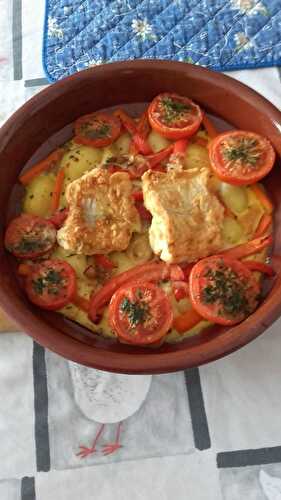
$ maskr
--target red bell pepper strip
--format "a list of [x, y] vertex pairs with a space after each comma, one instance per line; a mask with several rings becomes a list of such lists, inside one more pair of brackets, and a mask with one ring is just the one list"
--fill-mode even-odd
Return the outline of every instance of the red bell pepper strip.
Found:
[[48, 220], [54, 224], [57, 229], [58, 229], [62, 226], [68, 215], [69, 210], [70, 209], [66, 208], [62, 210], [59, 210], [52, 215]]
[[143, 201], [143, 192], [141, 191], [136, 191], [132, 193], [132, 198], [136, 201]]
[[117, 266], [105, 255], [99, 254], [94, 255], [96, 264], [104, 269], [111, 270]]
[[185, 276], [184, 272], [180, 266], [176, 264], [172, 264], [170, 267], [170, 276], [172, 281], [183, 281], [185, 280]]
[[147, 210], [143, 203], [139, 202], [135, 204], [141, 218], [142, 219], [147, 221], [151, 221], [152, 217], [151, 213]]
[[130, 135], [134, 136], [137, 132], [137, 126], [134, 120], [122, 109], [118, 109], [112, 113], [119, 118], [124, 128], [128, 131]]
[[179, 301], [189, 296], [189, 287], [186, 281], [177, 281], [173, 283], [172, 287], [173, 291], [176, 301]]
[[257, 271], [267, 275], [267, 276], [272, 277], [276, 274], [273, 268], [270, 265], [260, 262], [252, 260], [254, 261], [243, 261], [243, 263], [249, 270], [253, 271]]
[[51, 202], [51, 212], [54, 214], [57, 210], [59, 206], [61, 193], [62, 193], [64, 183], [65, 173], [64, 169], [60, 169], [57, 174], [54, 187], [53, 190]]
[[152, 262], [140, 265], [111, 278], [103, 287], [91, 296], [90, 303], [89, 317], [94, 323], [97, 319], [98, 313], [109, 301], [118, 288], [132, 281], [155, 281], [166, 280], [170, 278], [171, 270], [171, 266], [163, 262], [157, 263]]
[[163, 149], [158, 152], [148, 156], [146, 156], [146, 160], [147, 160], [149, 164], [152, 169], [173, 152], [174, 146], [173, 144], [172, 144], [167, 147]]
[[272, 223], [272, 216], [268, 214], [264, 214], [260, 220], [254, 236], [256, 237], [261, 236], [263, 235], [270, 226]]
[[190, 279], [189, 278], [189, 276], [194, 265], [194, 263], [189, 263], [187, 264], [181, 264], [180, 266], [184, 273], [185, 279], [186, 280]]
[[89, 312], [90, 305], [90, 301], [87, 299], [81, 296], [76, 293], [76, 294], [71, 302], [75, 305], [80, 309], [87, 313]]
[[24, 186], [31, 182], [34, 178], [40, 174], [49, 170], [54, 167], [56, 167], [62, 158], [65, 152], [62, 148], [58, 148], [58, 149], [54, 151], [46, 158], [33, 166], [27, 171], [20, 175], [19, 180]]
[[255, 184], [250, 187], [263, 206], [267, 214], [271, 214], [273, 211], [273, 205], [271, 201], [265, 192], [258, 184]]
[[208, 140], [205, 138], [200, 136], [196, 136], [192, 142], [192, 143], [200, 146], [206, 148], [208, 144]]
[[182, 314], [176, 317], [175, 318], [173, 322], [173, 326], [178, 333], [183, 333], [189, 330], [195, 326], [201, 321], [204, 319], [193, 309], [190, 309], [188, 310]]
[[184, 138], [179, 140], [174, 143], [173, 153], [175, 154], [179, 154], [183, 155], [185, 154], [188, 143], [189, 142], [188, 139]]
[[259, 252], [261, 250], [269, 246], [273, 243], [273, 239], [271, 235], [269, 236], [257, 238], [248, 242], [242, 244], [235, 247], [230, 248], [220, 253], [222, 255], [230, 257], [235, 259], [239, 259]]
[[133, 142], [135, 147], [135, 151], [145, 155], [151, 154], [153, 152], [150, 145], [147, 140], [150, 131], [150, 127], [147, 115], [147, 111], [145, 111], [142, 115], [139, 122], [137, 126], [137, 130], [136, 134], [133, 135]]
[[215, 138], [219, 133], [217, 129], [212, 122], [210, 118], [209, 119], [205, 113], [204, 112], [202, 123], [208, 135], [211, 139]]

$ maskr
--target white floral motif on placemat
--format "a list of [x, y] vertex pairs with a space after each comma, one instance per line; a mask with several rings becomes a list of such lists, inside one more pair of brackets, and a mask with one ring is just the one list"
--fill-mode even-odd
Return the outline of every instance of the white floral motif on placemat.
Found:
[[156, 40], [157, 38], [153, 31], [153, 30], [152, 26], [148, 23], [147, 19], [144, 18], [143, 20], [137, 19], [133, 20], [131, 25], [132, 29], [137, 36], [143, 41], [148, 40]]
[[241, 13], [248, 15], [254, 15], [258, 13], [265, 15], [269, 14], [268, 13], [267, 9], [262, 2], [258, 2], [258, 4], [257, 5], [255, 0], [232, 0], [231, 2], [231, 6], [236, 9], [239, 9]]
[[48, 23], [48, 28], [50, 36], [60, 38], [64, 37], [63, 36], [63, 32], [62, 28], [60, 28], [56, 19], [54, 18], [49, 18]]
[[277, 477], [271, 476], [264, 471], [262, 469], [259, 474], [259, 480], [262, 487], [262, 489], [265, 494], [267, 499], [270, 500], [281, 500], [281, 479]]
[[149, 375], [132, 375], [114, 374], [93, 369], [74, 363], [69, 363], [70, 372], [73, 383], [75, 401], [84, 415], [91, 420], [102, 424], [95, 437], [92, 447], [80, 446], [80, 451], [77, 456], [84, 458], [97, 451], [96, 446], [106, 424], [118, 423], [115, 442], [107, 444], [102, 450], [105, 455], [113, 453], [121, 447], [119, 439], [120, 438], [121, 422], [134, 414], [140, 407], [146, 398], [150, 387], [152, 377]]

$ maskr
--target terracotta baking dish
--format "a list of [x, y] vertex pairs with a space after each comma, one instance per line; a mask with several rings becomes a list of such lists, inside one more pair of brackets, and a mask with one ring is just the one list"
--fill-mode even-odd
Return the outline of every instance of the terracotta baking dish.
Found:
[[[256, 312], [245, 321], [237, 326], [230, 328], [215, 327], [177, 345], [165, 345], [157, 349], [147, 349], [123, 345], [96, 338], [92, 333], [64, 319], [59, 314], [42, 312], [29, 303], [18, 286], [11, 261], [3, 247], [3, 232], [7, 219], [7, 208], [10, 195], [14, 190], [12, 208], [14, 212], [20, 194], [16, 185], [19, 172], [31, 157], [40, 159], [56, 146], [64, 142], [70, 135], [72, 122], [78, 117], [91, 111], [123, 104], [148, 102], [157, 94], [164, 91], [172, 91], [188, 96], [197, 102], [211, 114], [221, 118], [218, 122], [222, 128], [229, 126], [253, 131], [268, 136], [280, 156], [281, 152], [281, 113], [265, 99], [246, 86], [226, 76], [190, 64], [164, 61], [140, 61], [110, 64], [83, 71], [52, 85], [38, 94], [15, 113], [0, 131], [0, 215], [1, 219], [0, 292], [0, 307], [26, 332], [42, 345], [71, 360], [93, 367], [114, 372], [135, 373], [156, 373], [169, 372], [200, 365], [225, 355], [241, 347], [262, 333], [281, 314], [281, 278], [277, 278], [272, 289]], [[276, 207], [274, 232], [275, 238], [273, 253], [277, 256], [281, 253], [281, 180], [278, 161], [274, 169], [265, 181], [267, 187]], [[278, 268], [279, 259], [275, 258], [274, 266]]]

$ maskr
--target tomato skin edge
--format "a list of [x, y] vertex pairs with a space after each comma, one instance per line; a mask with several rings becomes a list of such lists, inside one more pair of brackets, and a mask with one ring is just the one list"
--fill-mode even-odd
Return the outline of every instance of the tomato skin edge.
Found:
[[[29, 214], [23, 213], [13, 219], [12, 219], [5, 231], [4, 242], [5, 248], [13, 255], [17, 258], [24, 259], [33, 259], [44, 255], [51, 251], [54, 247], [56, 243], [56, 230], [54, 224], [50, 221], [41, 217]], [[24, 231], [21, 235], [20, 230], [20, 224], [24, 229], [24, 225], [28, 225], [28, 218], [31, 225], [31, 228], [29, 230], [36, 226], [36, 223], [44, 225], [49, 228], [52, 233], [54, 237], [54, 241], [47, 246], [47, 248], [40, 250], [23, 253], [13, 250], [9, 247], [12, 245], [8, 242], [13, 239], [12, 236], [16, 231], [20, 234], [22, 240], [24, 236]]]
[[[238, 186], [255, 184], [263, 178], [270, 172], [274, 165], [276, 157], [276, 154], [270, 142], [267, 138], [251, 132], [240, 130], [231, 131], [222, 133], [210, 141], [208, 145], [209, 157], [210, 163], [213, 170], [219, 179], [230, 184]], [[220, 159], [218, 157], [218, 153], [217, 149], [221, 141], [231, 136], [236, 137], [243, 134], [246, 136], [254, 136], [258, 139], [262, 139], [267, 146], [268, 153], [267, 156], [267, 165], [259, 171], [251, 175], [247, 174], [242, 177], [228, 173], [220, 163]]]
[[[148, 108], [148, 119], [151, 127], [157, 132], [164, 137], [168, 139], [172, 139], [176, 140], [190, 137], [196, 133], [200, 126], [203, 118], [203, 114], [201, 108], [190, 99], [183, 96], [178, 96], [177, 94], [164, 92], [155, 97], [151, 102]], [[180, 100], [185, 100], [192, 104], [196, 109], [198, 114], [197, 119], [192, 125], [182, 128], [168, 127], [167, 125], [163, 125], [155, 119], [153, 115], [154, 111], [154, 107], [157, 101], [164, 96], [168, 96], [176, 98], [180, 98]]]
[[204, 258], [196, 264], [195, 264], [190, 273], [189, 282], [189, 296], [192, 306], [198, 314], [208, 321], [218, 324], [226, 326], [232, 326], [236, 324], [240, 323], [245, 320], [248, 316], [241, 318], [227, 318], [223, 316], [215, 315], [205, 306], [201, 303], [200, 294], [201, 292], [199, 282], [199, 276], [200, 276], [198, 267], [202, 264], [203, 261], [219, 259], [220, 260], [226, 261], [226, 265], [230, 265], [231, 262], [237, 264], [242, 271], [243, 267], [246, 271], [248, 278], [252, 280], [252, 285], [255, 285], [257, 294], [259, 289], [258, 283], [254, 281], [254, 278], [252, 278], [251, 271], [244, 266], [244, 264], [239, 261], [235, 259], [228, 258], [226, 259], [219, 255]]
[[[150, 282], [146, 282], [141, 280], [137, 280], [128, 283], [116, 290], [111, 299], [109, 305], [109, 324], [120, 340], [131, 345], [136, 345], [143, 346], [153, 344], [161, 340], [165, 336], [172, 325], [173, 321], [173, 312], [171, 304], [168, 297], [162, 289], [156, 285]], [[129, 333], [125, 331], [122, 331], [122, 327], [120, 323], [120, 320], [117, 315], [120, 307], [119, 298], [126, 294], [126, 290], [139, 286], [140, 287], [152, 289], [159, 295], [159, 298], [162, 302], [162, 310], [165, 319], [164, 323], [159, 330], [152, 331], [143, 337], [138, 332], [135, 337], [130, 337]]]
[[50, 260], [42, 262], [42, 265], [44, 265], [48, 262], [50, 266], [54, 265], [58, 262], [63, 265], [65, 273], [67, 272], [69, 282], [68, 285], [68, 293], [67, 297], [57, 298], [57, 301], [49, 304], [45, 303], [41, 300], [36, 299], [36, 293], [30, 292], [30, 288], [32, 291], [32, 281], [37, 272], [40, 267], [40, 264], [34, 266], [30, 273], [26, 276], [25, 285], [25, 289], [28, 297], [31, 302], [38, 307], [45, 310], [53, 311], [57, 311], [61, 309], [73, 300], [77, 293], [77, 281], [76, 274], [74, 270], [71, 265], [64, 261], [60, 261], [59, 259]]
[[[113, 115], [103, 112], [95, 112], [89, 114], [83, 115], [76, 120], [74, 126], [75, 131], [74, 142], [79, 144], [86, 145], [91, 147], [100, 148], [108, 146], [114, 142], [121, 134], [121, 123], [119, 118]], [[99, 119], [110, 125], [111, 129], [111, 135], [107, 137], [104, 137], [93, 139], [82, 134], [80, 130], [80, 126], [86, 121], [88, 120], [90, 121], [96, 118], [97, 120]]]

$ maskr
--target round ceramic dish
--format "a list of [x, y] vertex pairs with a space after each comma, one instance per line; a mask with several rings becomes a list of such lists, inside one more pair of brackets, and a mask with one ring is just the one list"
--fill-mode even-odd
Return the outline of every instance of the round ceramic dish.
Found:
[[[277, 155], [281, 155], [281, 113], [265, 99], [246, 86], [226, 76], [198, 67], [183, 63], [147, 60], [136, 61], [109, 64], [83, 71], [50, 86], [31, 99], [12, 116], [0, 131], [0, 207], [1, 229], [0, 272], [0, 306], [26, 332], [42, 345], [69, 359], [91, 367], [114, 372], [133, 373], [160, 373], [174, 371], [202, 364], [225, 355], [241, 347], [262, 333], [281, 313], [281, 278], [277, 278], [272, 289], [256, 312], [243, 322], [231, 328], [216, 327], [178, 344], [172, 345], [165, 344], [157, 349], [133, 347], [100, 339], [84, 329], [73, 324], [57, 314], [41, 311], [28, 302], [17, 283], [11, 260], [3, 248], [3, 232], [6, 222], [6, 209], [11, 192], [15, 188], [20, 170], [40, 147], [38, 157], [46, 155], [49, 151], [66, 140], [70, 134], [71, 127], [66, 127], [78, 117], [89, 112], [117, 105], [148, 102], [158, 93], [168, 91], [186, 95], [198, 103], [210, 113], [222, 119], [231, 126], [256, 132], [268, 137], [276, 149]], [[281, 179], [278, 160], [274, 169], [266, 179], [265, 184], [275, 204], [274, 245], [273, 254], [281, 254]], [[278, 267], [278, 257], [274, 265]]]

